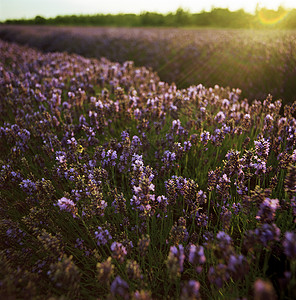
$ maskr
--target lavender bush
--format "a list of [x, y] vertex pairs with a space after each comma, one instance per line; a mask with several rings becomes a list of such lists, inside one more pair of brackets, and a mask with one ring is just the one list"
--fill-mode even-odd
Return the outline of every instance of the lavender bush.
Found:
[[219, 87], [206, 88], [200, 84], [181, 89], [160, 80], [157, 74], [144, 67], [135, 67], [131, 61], [113, 63], [105, 59], [97, 60], [64, 53], [44, 54], [33, 49], [0, 41], [0, 109], [1, 113], [0, 136], [0, 295], [2, 299], [244, 299], [292, 299], [296, 297], [296, 200], [295, 196], [296, 168], [296, 102], [282, 107], [282, 102], [271, 97], [251, 102], [241, 98], [241, 90]]

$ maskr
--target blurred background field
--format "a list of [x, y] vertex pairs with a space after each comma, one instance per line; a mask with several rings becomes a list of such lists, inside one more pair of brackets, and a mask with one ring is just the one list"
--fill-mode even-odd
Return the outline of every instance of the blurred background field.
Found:
[[284, 103], [291, 103], [295, 100], [296, 90], [296, 30], [233, 29], [227, 28], [222, 29], [208, 28], [143, 28], [78, 26], [12, 25], [0, 25], [0, 38], [4, 40], [32, 46], [47, 52], [60, 51], [65, 51], [95, 58], [105, 57], [113, 61], [122, 62], [132, 60], [136, 66], [143, 66], [150, 67], [157, 72], [161, 80], [171, 83], [175, 82], [178, 88], [183, 88], [201, 83], [208, 87], [216, 85], [242, 89], [242, 96], [251, 100], [255, 99], [264, 100], [269, 93], [276, 99], [282, 99]]

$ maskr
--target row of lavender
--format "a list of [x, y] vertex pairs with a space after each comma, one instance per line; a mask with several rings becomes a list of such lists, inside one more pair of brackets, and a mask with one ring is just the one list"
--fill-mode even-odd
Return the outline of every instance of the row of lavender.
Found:
[[162, 80], [168, 82], [175, 82], [177, 86], [182, 88], [201, 83], [206, 86], [213, 86], [217, 84], [224, 86], [238, 87], [242, 89], [244, 96], [250, 99], [263, 99], [270, 93], [288, 103], [294, 101], [296, 68], [296, 39], [295, 31], [269, 31], [210, 29], [138, 28], [81, 27], [19, 26], [0, 26], [0, 38], [10, 41], [29, 45], [45, 51], [66, 51], [89, 57], [105, 57], [113, 61], [122, 62], [132, 60], [136, 65], [150, 67], [157, 71]]
[[0, 295], [5, 298], [46, 298], [63, 296], [72, 299], [112, 298], [135, 299], [179, 298], [184, 299], [241, 299], [250, 297], [270, 299], [296, 297], [296, 233], [295, 229], [296, 201], [295, 195], [296, 163], [296, 103], [284, 106], [284, 114], [280, 115], [281, 101], [273, 101], [271, 96], [263, 101], [240, 100], [241, 91], [216, 87], [207, 89], [200, 85], [181, 90], [160, 80], [156, 74], [144, 68], [135, 68], [132, 62], [112, 63], [105, 59], [99, 61], [62, 53], [43, 54], [37, 51], [0, 41], [0, 81], [1, 110], [0, 145], [0, 184], [1, 188], [0, 219]]

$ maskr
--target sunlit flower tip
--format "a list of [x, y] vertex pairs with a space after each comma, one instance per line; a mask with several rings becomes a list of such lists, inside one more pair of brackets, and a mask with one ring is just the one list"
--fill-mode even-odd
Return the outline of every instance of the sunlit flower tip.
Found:
[[64, 155], [60, 155], [56, 157], [56, 160], [60, 163], [64, 163], [66, 160]]
[[295, 162], [296, 162], [296, 149], [295, 149], [292, 154], [291, 157], [292, 161]]
[[133, 186], [133, 189], [136, 194], [140, 193], [142, 190], [142, 188], [138, 186], [137, 188], [137, 186]]
[[272, 115], [268, 114], [267, 114], [265, 118], [265, 121], [273, 121], [273, 119]]
[[77, 142], [75, 138], [73, 136], [72, 138], [67, 140], [67, 144], [77, 145]]
[[72, 213], [73, 216], [76, 216], [77, 212], [77, 209], [74, 202], [71, 200], [65, 197], [61, 197], [63, 198], [59, 199], [57, 205], [59, 206], [60, 210], [64, 210]]
[[155, 185], [154, 184], [150, 184], [149, 186], [149, 190], [152, 191], [154, 191], [155, 187]]
[[265, 198], [264, 202], [263, 203], [267, 206], [268, 206], [273, 210], [275, 210], [279, 208], [280, 207], [279, 202], [279, 200], [277, 199], [273, 199]]
[[223, 174], [222, 179], [224, 182], [230, 182], [230, 180], [226, 174]]
[[176, 126], [178, 129], [181, 125], [181, 123], [179, 119], [175, 120], [173, 120], [172, 123], [172, 128], [173, 130]]
[[219, 111], [215, 117], [215, 121], [219, 122], [217, 123], [222, 123], [225, 119], [226, 118], [224, 113], [221, 111], [220, 112]]

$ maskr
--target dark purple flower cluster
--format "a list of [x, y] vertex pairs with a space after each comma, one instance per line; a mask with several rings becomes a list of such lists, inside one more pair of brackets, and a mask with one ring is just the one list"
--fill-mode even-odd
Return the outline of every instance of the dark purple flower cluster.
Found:
[[11, 150], [15, 152], [19, 151], [23, 152], [28, 149], [27, 148], [27, 144], [30, 138], [31, 134], [28, 130], [24, 128], [20, 128], [18, 124], [12, 124], [12, 125], [8, 123], [4, 124], [5, 127], [0, 127], [0, 138], [5, 138], [10, 144], [14, 144], [14, 145]]
[[265, 198], [263, 202], [263, 203], [260, 204], [260, 207], [258, 212], [256, 218], [257, 219], [263, 222], [273, 222], [275, 218], [275, 214], [277, 209], [279, 209], [280, 205], [279, 204], [279, 200], [277, 199], [273, 199]]
[[285, 235], [283, 242], [284, 251], [286, 255], [290, 258], [295, 260], [296, 258], [296, 233], [294, 232], [286, 232]]
[[189, 255], [188, 259], [189, 261], [195, 268], [198, 273], [201, 273], [202, 269], [202, 265], [206, 262], [206, 258], [204, 252], [204, 247], [202, 246], [197, 246], [193, 244], [193, 245], [190, 246], [189, 251]]
[[183, 271], [183, 266], [185, 258], [184, 249], [184, 248], [181, 244], [177, 246], [172, 246], [170, 247], [170, 251], [166, 262], [169, 273], [172, 279], [173, 278], [179, 277]]
[[97, 231], [95, 231], [95, 237], [97, 240], [97, 245], [103, 245], [107, 244], [108, 240], [111, 240], [112, 238], [112, 237], [108, 230], [106, 228], [105, 230], [100, 226], [99, 226]]
[[154, 177], [153, 170], [149, 166], [145, 166], [141, 156], [134, 154], [132, 161], [132, 178], [131, 182], [133, 190], [134, 195], [130, 201], [131, 205], [140, 212], [142, 216], [147, 214], [149, 215], [153, 213], [153, 209], [155, 201], [155, 194], [150, 193], [153, 192], [155, 187], [152, 181]]

